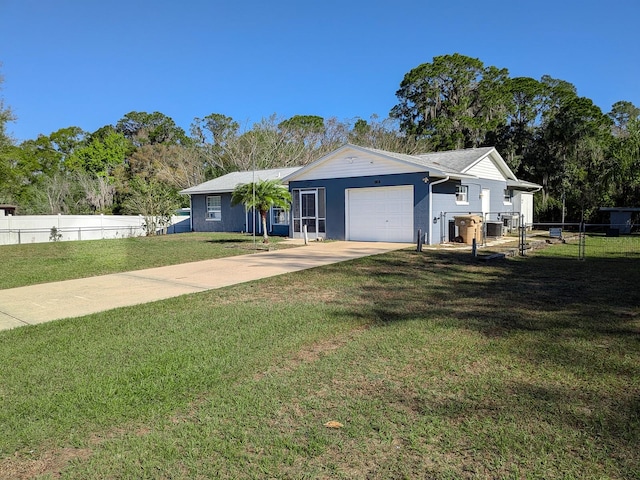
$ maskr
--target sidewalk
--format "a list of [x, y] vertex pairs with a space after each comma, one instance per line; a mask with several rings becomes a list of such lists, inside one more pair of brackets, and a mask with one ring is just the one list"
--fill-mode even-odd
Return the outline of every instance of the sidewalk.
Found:
[[41, 323], [64, 318], [82, 316], [119, 307], [134, 305], [209, 290], [277, 275], [411, 247], [411, 244], [336, 241], [332, 242], [313, 242], [308, 245], [295, 248], [237, 256], [95, 277], [0, 290], [0, 330]]

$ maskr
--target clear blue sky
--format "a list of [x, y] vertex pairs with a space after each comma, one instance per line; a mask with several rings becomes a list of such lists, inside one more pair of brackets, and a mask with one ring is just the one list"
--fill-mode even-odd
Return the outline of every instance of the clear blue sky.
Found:
[[0, 0], [0, 71], [5, 79], [1, 95], [19, 119], [8, 128], [19, 141], [72, 125], [91, 132], [106, 124], [114, 124], [129, 111], [163, 112], [187, 130], [193, 118], [215, 113], [227, 114], [245, 126], [275, 113], [283, 119], [300, 113], [347, 120], [357, 117], [368, 119], [373, 113], [385, 118], [396, 101], [395, 93], [405, 73], [435, 56], [456, 53], [479, 58], [484, 64], [508, 69], [511, 76], [530, 76], [538, 79], [545, 74], [574, 83], [580, 95], [590, 98], [606, 113], [615, 101], [628, 100], [640, 107], [640, 0], [438, 0], [350, 0]]

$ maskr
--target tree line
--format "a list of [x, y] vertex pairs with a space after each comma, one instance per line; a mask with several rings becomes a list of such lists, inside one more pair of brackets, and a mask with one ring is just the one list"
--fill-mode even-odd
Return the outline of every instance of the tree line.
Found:
[[629, 101], [617, 101], [606, 114], [588, 98], [579, 96], [573, 83], [545, 76], [539, 79], [510, 76], [507, 69], [484, 65], [481, 60], [457, 54], [438, 56], [406, 73], [396, 93], [397, 102], [386, 118], [340, 120], [312, 115], [298, 115], [284, 119], [275, 115], [245, 127], [221, 112], [194, 118], [187, 132], [162, 112], [129, 112], [116, 122], [89, 133], [74, 125], [18, 144], [7, 135], [7, 124], [14, 120], [9, 108], [0, 102], [0, 203], [17, 204], [20, 213], [102, 213], [167, 214], [186, 201], [178, 191], [232, 171], [304, 165], [347, 143], [408, 154], [452, 149], [495, 146], [518, 177], [544, 186], [535, 202], [538, 221], [559, 221], [565, 204], [567, 220], [594, 219], [600, 206], [640, 206], [640, 110]]

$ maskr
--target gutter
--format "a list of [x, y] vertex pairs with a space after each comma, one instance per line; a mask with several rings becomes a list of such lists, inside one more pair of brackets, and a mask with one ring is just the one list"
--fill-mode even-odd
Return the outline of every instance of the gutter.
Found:
[[446, 177], [440, 180], [434, 182], [428, 181], [429, 212], [428, 225], [429, 225], [428, 230], [428, 235], [427, 244], [429, 245], [433, 244], [432, 241], [433, 219], [432, 221], [433, 213], [433, 206], [432, 189], [433, 185], [444, 183], [449, 181], [450, 177], [448, 174]]

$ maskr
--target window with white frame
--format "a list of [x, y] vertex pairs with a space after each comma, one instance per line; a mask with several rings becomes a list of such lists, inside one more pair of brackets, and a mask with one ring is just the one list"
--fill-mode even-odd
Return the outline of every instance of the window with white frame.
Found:
[[469, 187], [465, 185], [457, 185], [456, 188], [456, 202], [459, 203], [468, 203], [468, 189]]
[[207, 208], [206, 220], [221, 221], [221, 196], [207, 196], [206, 202]]
[[512, 204], [513, 192], [513, 190], [509, 189], [505, 189], [504, 192], [504, 204]]
[[272, 207], [272, 225], [289, 225], [289, 212], [282, 208], [276, 207]]

